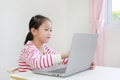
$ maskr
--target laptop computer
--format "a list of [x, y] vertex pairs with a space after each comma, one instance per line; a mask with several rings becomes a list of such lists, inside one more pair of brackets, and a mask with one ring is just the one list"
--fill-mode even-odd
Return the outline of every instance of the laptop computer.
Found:
[[97, 34], [81, 33], [74, 33], [73, 36], [71, 46], [70, 53], [68, 61], [68, 64], [66, 65], [57, 65], [51, 68], [51, 70], [45, 71], [33, 70], [33, 73], [42, 74], [52, 76], [66, 77], [74, 74], [83, 71], [90, 69], [91, 64], [93, 60], [96, 47], [97, 43]]

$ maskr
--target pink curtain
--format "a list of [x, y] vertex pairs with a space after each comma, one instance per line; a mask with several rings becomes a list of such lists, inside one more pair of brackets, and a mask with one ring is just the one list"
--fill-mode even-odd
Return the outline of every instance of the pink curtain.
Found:
[[97, 48], [95, 54], [95, 58], [94, 58], [96, 62], [97, 65], [103, 65], [104, 63], [103, 48], [103, 28], [104, 22], [102, 13], [103, 9], [102, 10], [103, 6], [103, 0], [90, 0], [90, 5], [89, 3], [90, 7], [89, 6], [90, 10], [90, 33], [97, 33], [98, 35], [98, 43]]

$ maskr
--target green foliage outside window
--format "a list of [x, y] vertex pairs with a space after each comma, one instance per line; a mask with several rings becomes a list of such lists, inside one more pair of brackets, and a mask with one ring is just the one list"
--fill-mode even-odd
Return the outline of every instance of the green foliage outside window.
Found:
[[112, 11], [112, 20], [116, 21], [120, 21], [120, 11]]

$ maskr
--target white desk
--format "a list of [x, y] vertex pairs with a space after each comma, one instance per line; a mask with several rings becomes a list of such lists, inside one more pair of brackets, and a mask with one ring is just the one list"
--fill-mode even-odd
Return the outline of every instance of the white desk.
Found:
[[120, 80], [120, 68], [114, 68], [108, 67], [96, 66], [94, 70], [90, 70], [79, 73], [65, 78], [55, 77], [43, 75], [35, 74], [30, 71], [26, 72], [19, 73], [13, 74], [11, 74], [12, 77], [23, 78], [29, 80]]

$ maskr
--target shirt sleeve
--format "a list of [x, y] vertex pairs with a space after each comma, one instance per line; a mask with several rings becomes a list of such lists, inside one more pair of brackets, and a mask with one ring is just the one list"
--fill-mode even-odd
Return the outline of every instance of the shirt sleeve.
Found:
[[54, 54], [53, 57], [53, 64], [60, 63], [62, 62], [62, 59], [60, 54], [56, 51], [46, 45], [44, 45], [44, 49], [46, 54]]
[[26, 63], [30, 65], [33, 69], [43, 69], [49, 67], [50, 67], [63, 61], [62, 60], [62, 59], [60, 54], [55, 54], [57, 53], [53, 54], [51, 54], [55, 51], [50, 51], [49, 49], [49, 54], [47, 54], [43, 55], [38, 52], [34, 47], [28, 47], [26, 50], [25, 59]]
[[68, 58], [64, 58], [66, 59], [63, 59], [62, 64], [67, 64], [68, 62]]

